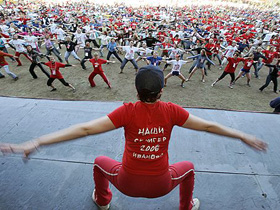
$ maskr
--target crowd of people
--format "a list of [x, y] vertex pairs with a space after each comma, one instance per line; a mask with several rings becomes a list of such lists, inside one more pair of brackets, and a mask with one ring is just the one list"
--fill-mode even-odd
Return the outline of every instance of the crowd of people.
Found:
[[[38, 78], [34, 70], [38, 66], [48, 79], [46, 84], [56, 91], [53, 82], [56, 78], [64, 85], [75, 91], [75, 87], [66, 81], [59, 70], [72, 65], [70, 62], [82, 69], [86, 69], [85, 63], [89, 61], [93, 66], [93, 70], [88, 79], [91, 87], [95, 87], [94, 77], [99, 74], [111, 89], [111, 84], [104, 73], [102, 65], [110, 63], [120, 68], [120, 74], [126, 73], [125, 68], [129, 61], [135, 69], [135, 84], [138, 99], [137, 103], [126, 103], [106, 116], [46, 135], [21, 144], [0, 143], [0, 152], [5, 153], [23, 153], [25, 157], [42, 146], [59, 143], [124, 127], [125, 135], [125, 146], [122, 163], [105, 156], [97, 157], [93, 165], [93, 178], [95, 183], [92, 198], [100, 209], [109, 209], [112, 198], [109, 182], [126, 195], [133, 197], [156, 198], [167, 194], [178, 185], [180, 185], [180, 210], [199, 210], [200, 200], [193, 197], [194, 181], [194, 167], [192, 162], [184, 161], [169, 165], [168, 147], [172, 129], [176, 126], [237, 139], [256, 150], [265, 151], [268, 145], [256, 137], [195, 116], [176, 104], [160, 101], [161, 96], [169, 78], [178, 76], [182, 89], [197, 70], [201, 71], [201, 82], [206, 83], [206, 75], [212, 74], [211, 67], [216, 64], [221, 70], [221, 76], [211, 83], [213, 87], [229, 74], [231, 78], [228, 87], [232, 89], [240, 77], [246, 76], [248, 87], [251, 82], [250, 68], [254, 67], [254, 78], [260, 78], [259, 71], [267, 71], [266, 83], [259, 90], [263, 91], [272, 81], [274, 85], [273, 92], [278, 93], [277, 80], [280, 68], [280, 16], [276, 13], [258, 10], [230, 8], [215, 8], [210, 6], [177, 8], [168, 7], [148, 7], [134, 8], [121, 5], [109, 6], [100, 6], [92, 4], [68, 4], [64, 6], [8, 5], [1, 15], [0, 64], [15, 81], [19, 78], [11, 71], [5, 57], [10, 57], [11, 62], [17, 62], [17, 66], [23, 66], [19, 56], [24, 55], [30, 62], [29, 72], [33, 78]], [[187, 62], [193, 62], [187, 79], [182, 70]], [[270, 103], [275, 111], [279, 110], [279, 97]], [[240, 62], [243, 66], [235, 79], [235, 72]], [[118, 61], [110, 61], [113, 55]], [[7, 51], [14, 49], [14, 55]], [[60, 54], [65, 49], [64, 57]], [[69, 60], [70, 56], [77, 61]], [[103, 57], [107, 50], [107, 58]], [[80, 56], [83, 49], [83, 58]], [[168, 74], [163, 73], [170, 70]]]
[[[165, 87], [170, 76], [178, 76], [181, 80], [181, 86], [185, 88], [184, 83], [189, 81], [198, 68], [202, 73], [201, 81], [205, 83], [207, 74], [211, 74], [211, 66], [216, 65], [221, 69], [222, 75], [215, 81], [210, 81], [213, 87], [229, 73], [231, 77], [228, 87], [233, 88], [237, 80], [241, 77], [247, 76], [247, 85], [250, 86], [252, 69], [255, 78], [259, 78], [259, 71], [267, 71], [267, 79], [259, 90], [263, 91], [272, 81], [274, 83], [273, 92], [278, 93], [277, 77], [279, 76], [280, 64], [280, 15], [272, 11], [264, 11], [256, 9], [227, 7], [196, 6], [180, 8], [172, 7], [151, 7], [145, 6], [137, 8], [127, 7], [123, 5], [103, 6], [88, 3], [84, 4], [78, 3], [69, 3], [65, 5], [54, 5], [46, 6], [39, 4], [6, 4], [0, 15], [1, 19], [0, 32], [0, 65], [13, 80], [18, 80], [18, 76], [9, 69], [5, 56], [10, 57], [11, 62], [17, 62], [18, 66], [22, 65], [20, 58], [22, 54], [31, 62], [29, 71], [33, 79], [38, 78], [34, 70], [37, 65], [48, 78], [47, 85], [52, 87], [51, 92], [57, 89], [52, 85], [53, 79], [59, 79], [64, 85], [76, 90], [73, 86], [65, 81], [59, 70], [60, 67], [70, 66], [69, 61], [70, 56], [77, 60], [76, 66], [86, 69], [85, 62], [90, 61], [93, 66], [93, 73], [88, 77], [91, 87], [95, 86], [93, 79], [95, 75], [100, 74], [110, 89], [111, 85], [102, 68], [101, 64], [110, 63], [111, 57], [116, 58], [119, 62], [113, 62], [115, 66], [120, 68], [120, 74], [124, 72], [125, 67], [128, 62], [132, 63], [137, 74], [139, 66], [145, 64], [159, 66], [163, 71], [171, 67], [171, 71], [165, 77]], [[182, 74], [183, 63], [193, 62], [191, 69], [187, 70], [190, 74], [187, 78]], [[235, 79], [236, 69], [239, 63], [244, 63], [238, 75]], [[44, 68], [44, 64], [50, 68], [50, 72]], [[0, 73], [0, 78], [5, 78], [4, 74]], [[65, 50], [64, 57], [60, 50]], [[107, 51], [107, 56], [103, 55]], [[48, 62], [44, 62], [47, 58]]]

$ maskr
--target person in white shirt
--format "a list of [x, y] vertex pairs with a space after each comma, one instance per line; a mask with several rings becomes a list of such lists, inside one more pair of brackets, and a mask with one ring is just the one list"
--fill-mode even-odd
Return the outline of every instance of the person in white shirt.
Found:
[[22, 66], [22, 64], [20, 60], [19, 61], [19, 57], [22, 53], [29, 61], [32, 61], [32, 59], [28, 56], [26, 48], [25, 49], [24, 44], [25, 44], [27, 43], [23, 40], [18, 39], [18, 36], [16, 35], [14, 35], [12, 40], [9, 42], [9, 46], [13, 48], [16, 52], [15, 53], [15, 58], [18, 64], [17, 66]]
[[[61, 28], [63, 27], [59, 26], [58, 27], [55, 31], [56, 36], [57, 34], [57, 39], [58, 43], [65, 40], [65, 38], [66, 32]], [[59, 45], [59, 49], [61, 49], [61, 44], [57, 44]]]
[[144, 42], [142, 48], [138, 48], [142, 50], [144, 50], [140, 52], [138, 58], [137, 56], [136, 62], [137, 62], [143, 59], [145, 61], [146, 61], [146, 57], [154, 51], [152, 50], [148, 48], [147, 49], [147, 44], [145, 43]]
[[38, 44], [37, 45], [38, 40], [37, 37], [34, 36], [31, 31], [29, 31], [27, 36], [24, 37], [24, 39], [27, 45], [31, 45], [29, 46], [33, 47], [31, 48], [36, 50], [39, 51]]
[[103, 48], [107, 47], [108, 43], [108, 41], [112, 39], [114, 37], [107, 36], [107, 32], [103, 32], [103, 34], [97, 38], [100, 39], [101, 43], [100, 50], [100, 57], [103, 57]]
[[166, 75], [165, 79], [164, 80], [164, 84], [166, 87], [167, 81], [168, 79], [173, 76], [177, 76], [182, 80], [181, 84], [181, 87], [185, 88], [184, 87], [184, 83], [186, 80], [186, 78], [181, 74], [180, 70], [183, 64], [185, 64], [189, 62], [191, 62], [192, 61], [188, 61], [180, 60], [180, 55], [176, 55], [175, 58], [175, 60], [165, 61], [163, 59], [163, 62], [166, 62], [168, 64], [172, 64], [172, 69], [170, 73]]
[[95, 47], [99, 48], [101, 46], [96, 42], [97, 34], [96, 30], [92, 27], [92, 29], [88, 32], [86, 34], [87, 40], [85, 40], [93, 43]]
[[[168, 50], [170, 54], [169, 55], [169, 60], [175, 60], [176, 55], [179, 55], [182, 59], [182, 57], [185, 52], [185, 50], [178, 48], [178, 45], [174, 45], [174, 47], [164, 49], [167, 50]], [[163, 71], [171, 64], [167, 63], [166, 63], [163, 69]]]
[[77, 42], [77, 46], [76, 44], [75, 49], [76, 54], [77, 54], [81, 46], [83, 48], [85, 47], [86, 35], [85, 33], [82, 33], [81, 29], [77, 29], [77, 31], [74, 35]]
[[226, 50], [224, 54], [223, 53], [223, 57], [224, 57], [222, 61], [220, 69], [227, 61], [228, 56], [229, 57], [233, 57], [234, 53], [238, 50], [236, 41], [234, 39], [232, 42], [232, 45], [230, 45], [224, 49]]
[[132, 41], [130, 41], [129, 46], [119, 46], [117, 47], [122, 48], [122, 50], [126, 52], [125, 57], [122, 62], [120, 69], [121, 69], [120, 73], [123, 73], [123, 70], [128, 61], [130, 61], [133, 65], [136, 71], [137, 74], [138, 70], [138, 66], [134, 58], [134, 53], [139, 52], [137, 51], [141, 51], [141, 49], [136, 47], [133, 47], [134, 42]]

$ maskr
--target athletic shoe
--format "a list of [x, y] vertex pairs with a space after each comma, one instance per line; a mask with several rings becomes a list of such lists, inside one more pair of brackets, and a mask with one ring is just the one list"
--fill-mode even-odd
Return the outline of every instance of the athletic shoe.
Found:
[[111, 90], [112, 86], [111, 88], [111, 83], [108, 83], [108, 86]]
[[247, 86], [250, 87], [252, 86], [248, 83]]
[[214, 87], [216, 83], [215, 82], [211, 84], [211, 87]]
[[110, 207], [110, 203], [105, 206], [101, 206], [97, 204], [95, 196], [95, 188], [92, 195], [92, 199], [93, 201], [97, 206], [100, 210], [108, 210]]
[[184, 84], [181, 84], [181, 87], [184, 88], [185, 88]]
[[14, 81], [16, 81], [20, 78], [16, 77], [15, 76]]
[[50, 91], [52, 92], [57, 90], [58, 89], [54, 88]]
[[205, 80], [203, 78], [202, 82], [205, 83]]
[[5, 76], [3, 75], [1, 75], [0, 78], [5, 78]]
[[185, 82], [191, 81], [190, 80], [190, 79], [186, 79]]
[[199, 210], [200, 204], [200, 203], [199, 199], [195, 198], [192, 200], [192, 202], [193, 206], [191, 210]]
[[17, 66], [22, 66], [22, 64], [18, 64]]
[[76, 92], [76, 88], [74, 88], [73, 91], [74, 94]]
[[233, 86], [231, 85], [227, 86], [231, 89], [233, 89]]

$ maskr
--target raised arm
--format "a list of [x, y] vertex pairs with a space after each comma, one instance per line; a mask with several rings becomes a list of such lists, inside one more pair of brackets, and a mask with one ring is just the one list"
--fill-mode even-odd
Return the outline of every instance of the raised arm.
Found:
[[222, 125], [215, 122], [208, 121], [195, 116], [190, 114], [189, 117], [183, 125], [182, 127], [200, 131], [204, 131], [212, 133], [223, 136], [239, 139], [244, 143], [253, 148], [260, 151], [265, 151], [267, 147], [266, 143], [256, 138], [255, 136], [247, 134], [242, 132]]
[[109, 131], [115, 129], [114, 125], [107, 115], [103, 117], [85, 123], [81, 123], [59, 131], [39, 137], [39, 138], [19, 144], [0, 144], [0, 149], [2, 153], [23, 153], [25, 157], [26, 157], [40, 146], [58, 143], [62, 142], [76, 139], [87, 136], [101, 133]]

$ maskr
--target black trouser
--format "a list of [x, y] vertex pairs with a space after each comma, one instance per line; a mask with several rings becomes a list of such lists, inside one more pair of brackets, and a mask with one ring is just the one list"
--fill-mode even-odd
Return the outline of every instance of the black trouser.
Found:
[[93, 43], [95, 47], [99, 48], [101, 46], [99, 45], [98, 44], [95, 39], [87, 39], [86, 42], [92, 42]]
[[220, 65], [221, 65], [222, 61], [219, 54], [213, 54], [213, 58], [217, 57]]
[[[208, 67], [209, 70], [212, 64], [208, 61], [207, 60], [206, 64]], [[212, 60], [212, 55], [207, 55], [210, 60]]]
[[269, 74], [266, 79], [266, 83], [258, 90], [262, 90], [261, 91], [264, 89], [269, 85], [271, 81], [274, 83], [274, 88], [273, 88], [275, 93], [276, 91], [277, 93], [277, 88], [278, 84], [277, 77], [273, 76], [272, 76]]
[[112, 54], [122, 63], [122, 60], [119, 56], [116, 51], [110, 52], [112, 51], [108, 51], [107, 58], [107, 60], [109, 60]]
[[[49, 78], [48, 82], [47, 80], [47, 85], [50, 86], [51, 86], [53, 82], [56, 78]], [[69, 86], [69, 82], [68, 84], [62, 77], [62, 79], [58, 79], [63, 85], [68, 86]]]
[[34, 71], [34, 69], [37, 65], [47, 77], [50, 78], [50, 77], [49, 73], [45, 70], [41, 63], [32, 63], [30, 66], [29, 71], [33, 78], [36, 79], [37, 77], [37, 76]]
[[[54, 49], [49, 49], [51, 50], [47, 49], [47, 51], [46, 55], [51, 55], [53, 52], [59, 60], [61, 62], [63, 62], [62, 58], [61, 58], [57, 49], [53, 48]], [[49, 60], [50, 60], [48, 57], [46, 58]]]
[[83, 58], [81, 62], [81, 65], [83, 69], [86, 69], [85, 63], [86, 61], [86, 59], [90, 59], [93, 57], [89, 57], [87, 56]]
[[231, 73], [227, 72], [224, 71], [220, 77], [217, 79], [219, 80], [223, 79], [227, 74], [230, 74], [231, 78], [231, 84], [235, 79], [235, 73]]

